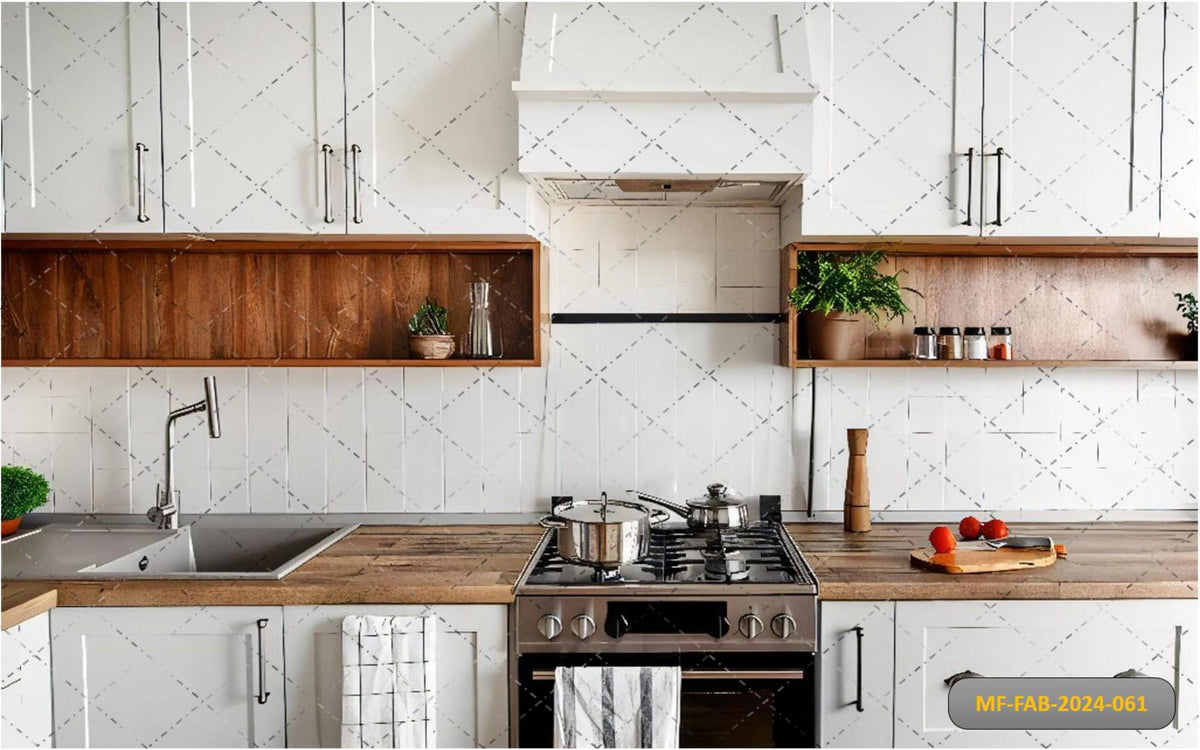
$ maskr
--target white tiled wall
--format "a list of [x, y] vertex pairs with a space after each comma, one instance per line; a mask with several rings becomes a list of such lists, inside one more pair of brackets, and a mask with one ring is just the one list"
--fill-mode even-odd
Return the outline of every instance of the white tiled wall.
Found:
[[845, 488], [847, 427], [870, 428], [868, 456], [872, 508], [878, 510], [1087, 510], [1102, 518], [1111, 510], [1197, 508], [1197, 375], [1196, 371], [1070, 369], [893, 369], [837, 368], [817, 370], [814, 440], [814, 495], [817, 509], [840, 509]]

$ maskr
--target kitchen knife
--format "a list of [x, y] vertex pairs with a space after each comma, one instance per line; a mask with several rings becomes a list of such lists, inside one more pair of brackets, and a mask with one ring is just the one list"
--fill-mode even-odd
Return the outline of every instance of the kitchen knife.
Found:
[[1054, 548], [1053, 540], [1049, 537], [1043, 536], [1018, 536], [984, 541], [988, 546], [998, 549], [1003, 547], [1022, 548]]

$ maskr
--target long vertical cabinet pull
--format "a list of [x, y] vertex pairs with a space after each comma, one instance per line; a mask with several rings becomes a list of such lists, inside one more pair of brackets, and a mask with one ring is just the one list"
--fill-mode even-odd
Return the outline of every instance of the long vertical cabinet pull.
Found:
[[324, 213], [324, 222], [327, 224], [332, 224], [334, 219], [330, 202], [330, 158], [333, 152], [332, 147], [328, 144], [323, 144], [321, 148], [322, 153], [323, 173]]
[[863, 699], [863, 641], [864, 631], [862, 626], [856, 626], [850, 629], [856, 633], [857, 658], [856, 667], [856, 697], [855, 704], [857, 712], [864, 712]]
[[267, 626], [268, 622], [268, 618], [262, 618], [257, 620], [258, 669], [258, 688], [257, 703], [265, 706], [271, 693], [265, 690], [266, 671], [265, 656], [263, 645], [263, 631]]
[[973, 167], [975, 155], [975, 149], [972, 147], [967, 150], [968, 168], [967, 176], [968, 184], [967, 209], [966, 219], [962, 223], [963, 226], [972, 226], [972, 211], [971, 207], [973, 194]]
[[351, 149], [352, 183], [353, 215], [352, 219], [354, 223], [359, 224], [363, 223], [363, 217], [360, 197], [359, 170], [359, 156], [362, 150], [358, 144], [352, 144]]
[[1002, 147], [998, 147], [994, 153], [990, 155], [997, 159], [996, 185], [996, 218], [989, 223], [996, 226], [1002, 226], [1002, 185], [1003, 163], [1005, 152]]
[[137, 206], [137, 213], [136, 220], [140, 223], [146, 223], [150, 221], [150, 217], [145, 213], [146, 199], [146, 195], [144, 171], [143, 157], [148, 150], [147, 146], [141, 142], [136, 142], [135, 147]]

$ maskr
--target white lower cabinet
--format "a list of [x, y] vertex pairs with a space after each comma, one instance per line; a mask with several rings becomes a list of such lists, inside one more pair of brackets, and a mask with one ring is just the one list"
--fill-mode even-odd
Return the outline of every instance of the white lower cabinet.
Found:
[[287, 743], [290, 747], [340, 747], [341, 712], [341, 621], [351, 615], [436, 615], [438, 622], [436, 658], [437, 743], [439, 747], [508, 747], [508, 704], [507, 607], [503, 605], [329, 605], [284, 608], [286, 649]]
[[49, 613], [43, 613], [3, 631], [0, 646], [0, 670], [4, 674], [0, 687], [0, 747], [9, 748], [53, 747], [53, 727], [51, 707], [51, 667]]
[[51, 612], [53, 658], [53, 699], [56, 742], [59, 747], [280, 747], [284, 745], [283, 614], [279, 607], [96, 607], [92, 608], [58, 608]]
[[893, 726], [892, 701], [895, 602], [886, 601], [862, 602], [821, 602], [821, 743], [823, 747], [891, 747]]
[[[1123, 600], [1107, 601], [898, 602], [896, 610], [895, 647], [895, 747], [1109, 747], [1162, 746], [1197, 747], [1196, 644], [1196, 604], [1194, 600]], [[1165, 679], [1177, 688], [1178, 712], [1174, 723], [1158, 731], [963, 731], [948, 719], [946, 678], [966, 670], [993, 677], [1040, 676], [1108, 677], [1129, 669]]]

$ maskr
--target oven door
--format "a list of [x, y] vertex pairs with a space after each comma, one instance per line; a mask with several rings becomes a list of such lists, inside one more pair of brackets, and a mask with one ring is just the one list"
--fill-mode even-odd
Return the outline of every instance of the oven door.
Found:
[[518, 743], [520, 747], [553, 747], [554, 714], [554, 671], [557, 666], [639, 666], [678, 665], [682, 669], [680, 747], [816, 747], [818, 735], [817, 677], [814, 653], [771, 653], [711, 654], [586, 654], [524, 655], [518, 658], [517, 713]]

